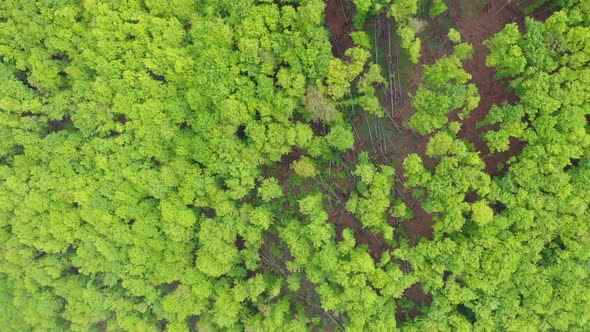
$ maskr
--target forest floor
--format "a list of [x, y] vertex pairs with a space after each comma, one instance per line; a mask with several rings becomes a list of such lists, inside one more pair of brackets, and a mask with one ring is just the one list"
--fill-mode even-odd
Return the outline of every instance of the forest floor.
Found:
[[[474, 56], [465, 63], [465, 70], [473, 76], [471, 81], [479, 87], [480, 103], [463, 122], [459, 137], [472, 142], [484, 160], [487, 172], [492, 176], [498, 175], [507, 161], [521, 150], [524, 144], [518, 141], [511, 141], [510, 149], [506, 152], [491, 154], [487, 146], [480, 136], [484, 131], [496, 129], [492, 126], [477, 128], [476, 123], [484, 119], [492, 106], [515, 102], [517, 98], [507, 87], [509, 82], [495, 79], [495, 69], [486, 66], [487, 48], [482, 44], [509, 23], [517, 23], [520, 29], [524, 30], [524, 9], [535, 0], [508, 1], [504, 0], [490, 0], [486, 6], [481, 1], [465, 0], [447, 0], [448, 10], [434, 20], [426, 16], [419, 18], [427, 23], [420, 36], [423, 42], [421, 63], [413, 65], [400, 47], [393, 20], [384, 15], [365, 24], [364, 30], [371, 32], [375, 40], [375, 51], [374, 60], [382, 66], [384, 76], [390, 83], [386, 86], [380, 86], [379, 96], [387, 116], [379, 119], [350, 109], [352, 121], [357, 137], [355, 154], [362, 150], [369, 150], [375, 160], [395, 166], [398, 178], [395, 188], [396, 196], [401, 197], [413, 208], [414, 218], [399, 225], [413, 244], [423, 237], [432, 239], [433, 229], [433, 219], [402, 185], [403, 179], [402, 162], [408, 154], [417, 153], [424, 159], [427, 166], [433, 166], [436, 161], [424, 156], [429, 136], [420, 136], [406, 126], [413, 112], [410, 102], [421, 81], [423, 65], [432, 64], [439, 58], [452, 52], [452, 46], [446, 35], [451, 26], [460, 31], [465, 41], [474, 46]], [[352, 24], [353, 7], [349, 0], [327, 0], [326, 23], [331, 33], [333, 52], [336, 56], [344, 56], [344, 51], [354, 45], [348, 33], [355, 30]], [[384, 244], [381, 238], [361, 229], [362, 235], [356, 240], [368, 245], [374, 257], [379, 257], [383, 251], [391, 248]], [[331, 219], [337, 226], [359, 228], [360, 222], [342, 208], [331, 215]], [[405, 292], [405, 298], [420, 305], [429, 305], [431, 297], [423, 292], [420, 285], [416, 284]], [[531, 16], [539, 19], [545, 19], [548, 14], [543, 8]], [[410, 317], [417, 315], [415, 311], [408, 313]], [[455, 120], [456, 115], [451, 114], [450, 119]], [[401, 266], [406, 271], [409, 266]], [[356, 157], [348, 156], [351, 161]], [[398, 226], [397, 221], [391, 222]]]

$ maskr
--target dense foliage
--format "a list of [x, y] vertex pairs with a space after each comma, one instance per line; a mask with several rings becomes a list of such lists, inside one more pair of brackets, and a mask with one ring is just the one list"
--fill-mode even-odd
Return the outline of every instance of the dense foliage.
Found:
[[[15, 310], [0, 310], [0, 327], [85, 330], [102, 326], [109, 330], [155, 329], [165, 321], [170, 330], [186, 329], [189, 324], [215, 328], [299, 326], [309, 322], [282, 291], [283, 277], [260, 270], [259, 251], [267, 231], [275, 221], [273, 209], [283, 194], [277, 180], [264, 174], [263, 167], [277, 161], [296, 147], [315, 157], [352, 148], [352, 131], [335, 107], [341, 98], [348, 95], [353, 81], [363, 71], [370, 54], [359, 47], [348, 50], [349, 61], [332, 57], [323, 20], [324, 3], [318, 0], [269, 2], [271, 1], [174, 1], [174, 6], [158, 1], [105, 2], [99, 1], [3, 1], [0, 5], [1, 146], [0, 191], [0, 268], [2, 300]], [[313, 160], [307, 157], [292, 165], [299, 172], [314, 176]], [[307, 120], [332, 125], [327, 135], [318, 135]], [[369, 90], [359, 103], [375, 105]], [[372, 69], [368, 79], [379, 79], [379, 72]]]
[[476, 85], [468, 82], [472, 76], [464, 70], [462, 62], [472, 56], [473, 48], [469, 43], [461, 43], [456, 30], [452, 30], [448, 37], [458, 43], [454, 48], [454, 53], [437, 60], [433, 65], [424, 66], [423, 84], [419, 88], [413, 99], [412, 104], [416, 111], [410, 120], [409, 125], [423, 135], [431, 133], [436, 130], [440, 129], [448, 123], [448, 113], [457, 110], [461, 110], [458, 114], [461, 119], [465, 118], [478, 104], [480, 100]]
[[[368, 33], [357, 31], [351, 35], [356, 45], [341, 58], [333, 57], [323, 17], [325, 3], [320, 0], [27, 1], [7, 0], [0, 5], [0, 331], [153, 331], [164, 330], [301, 331], [331, 328], [353, 331], [451, 331], [486, 330], [584, 331], [590, 324], [590, 139], [590, 2], [572, 0], [558, 2], [563, 8], [544, 22], [527, 19], [524, 34], [512, 23], [485, 43], [490, 51], [487, 62], [519, 97], [518, 103], [493, 106], [480, 126], [491, 153], [506, 152], [517, 139], [525, 147], [507, 162], [497, 177], [486, 173], [486, 164], [472, 143], [460, 138], [462, 122], [479, 103], [478, 88], [462, 65], [474, 52], [454, 28], [447, 33], [454, 51], [424, 68], [423, 82], [411, 99], [415, 112], [408, 124], [422, 134], [430, 134], [424, 157], [413, 153], [403, 161], [404, 184], [434, 220], [433, 238], [409, 241], [399, 223], [411, 223], [412, 211], [401, 195], [395, 166], [364, 152], [349, 107], [366, 119], [384, 116], [377, 87], [387, 85], [379, 66], [371, 62], [372, 46]], [[392, 0], [353, 0], [358, 12], [354, 23], [360, 30], [368, 16], [385, 11], [395, 19], [402, 47], [409, 49], [409, 59], [417, 64], [420, 53], [420, 10], [435, 18], [447, 9], [443, 1]], [[426, 306], [404, 299], [404, 291], [418, 286], [433, 298]], [[369, 236], [381, 247], [370, 248]]]
[[500, 130], [486, 132], [484, 136], [492, 151], [506, 151], [512, 137], [526, 143], [522, 151], [508, 162], [505, 173], [493, 179], [483, 172], [484, 165], [477, 152], [453, 137], [453, 124], [445, 131], [438, 132], [430, 141], [427, 153], [440, 160], [433, 172], [424, 168], [421, 158], [416, 155], [410, 156], [405, 162], [409, 185], [420, 189], [417, 193], [428, 193], [423, 207], [436, 215], [434, 241], [424, 241], [414, 248], [404, 247], [395, 254], [411, 263], [421, 284], [433, 297], [433, 302], [423, 316], [416, 319], [414, 327], [420, 330], [557, 330], [566, 331], [585, 330], [590, 324], [590, 213], [588, 209], [590, 198], [590, 136], [587, 131], [590, 108], [589, 72], [590, 52], [590, 5], [584, 1], [576, 6], [556, 12], [545, 23], [526, 19], [526, 33], [521, 36], [515, 24], [509, 25], [489, 41], [490, 53], [487, 62], [497, 68], [498, 77], [513, 77], [510, 84], [520, 99], [515, 105], [494, 106], [483, 124], [499, 124]]

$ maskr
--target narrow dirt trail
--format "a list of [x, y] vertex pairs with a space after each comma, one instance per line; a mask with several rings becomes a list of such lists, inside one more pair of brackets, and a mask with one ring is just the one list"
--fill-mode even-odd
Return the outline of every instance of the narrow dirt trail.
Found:
[[335, 56], [342, 57], [345, 50], [354, 46], [352, 39], [349, 34], [354, 29], [352, 22], [353, 13], [347, 12], [346, 7], [347, 0], [326, 0], [326, 15], [325, 22], [331, 34], [332, 51]]

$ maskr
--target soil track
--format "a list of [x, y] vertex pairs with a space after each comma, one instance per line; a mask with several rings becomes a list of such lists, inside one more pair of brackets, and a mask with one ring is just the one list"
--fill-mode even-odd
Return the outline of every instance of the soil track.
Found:
[[354, 44], [349, 34], [353, 29], [352, 18], [354, 13], [346, 9], [347, 8], [346, 4], [349, 3], [345, 0], [327, 0], [326, 7], [326, 16], [325, 21], [331, 34], [332, 51], [335, 56], [342, 57], [345, 50], [354, 46]]

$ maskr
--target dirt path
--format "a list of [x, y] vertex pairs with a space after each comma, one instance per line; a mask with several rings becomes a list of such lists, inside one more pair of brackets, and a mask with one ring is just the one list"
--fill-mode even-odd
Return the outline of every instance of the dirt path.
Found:
[[331, 34], [332, 51], [335, 56], [342, 57], [345, 50], [354, 46], [354, 44], [349, 34], [354, 29], [352, 22], [353, 13], [347, 10], [347, 0], [327, 0], [326, 5], [326, 16], [325, 21]]

